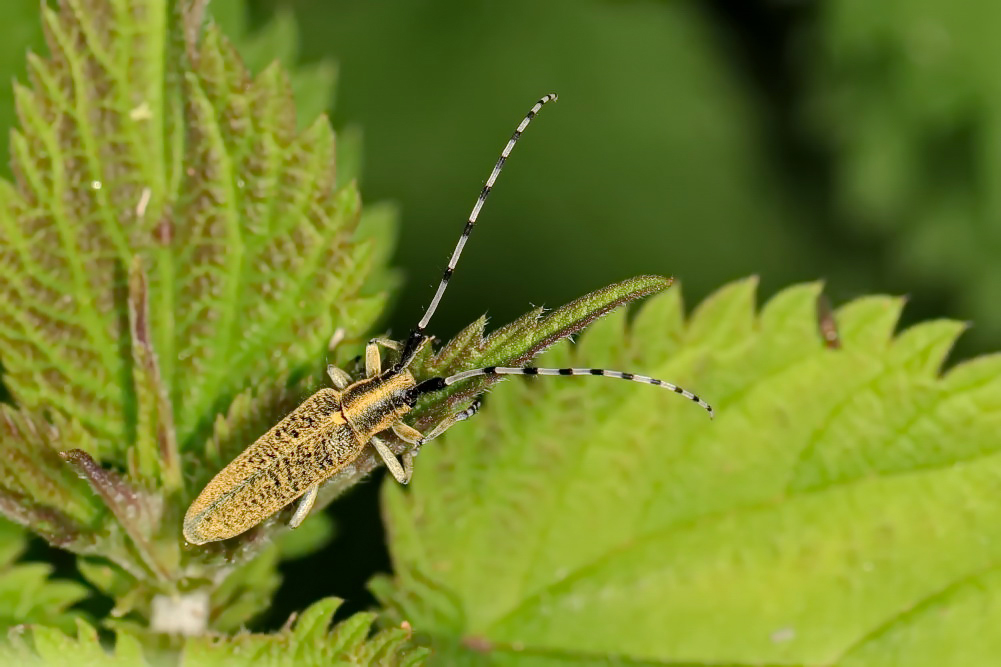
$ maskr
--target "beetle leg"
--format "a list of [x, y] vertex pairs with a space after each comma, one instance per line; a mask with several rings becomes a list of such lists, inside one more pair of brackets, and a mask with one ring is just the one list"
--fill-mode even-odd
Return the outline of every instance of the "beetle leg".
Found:
[[373, 436], [370, 441], [385, 464], [389, 471], [398, 482], [405, 485], [409, 482], [412, 472], [412, 460], [409, 466], [409, 470], [401, 464], [389, 447], [377, 437]]
[[333, 384], [336, 389], [343, 390], [351, 384], [352, 380], [351, 376], [345, 371], [331, 364], [327, 366], [327, 372]]
[[398, 352], [402, 350], [402, 345], [397, 341], [383, 337], [377, 337], [370, 339], [369, 344], [376, 344], [391, 350]]
[[391, 429], [395, 435], [405, 442], [411, 444], [417, 444], [424, 436], [417, 430], [402, 422], [397, 422], [391, 426]]
[[365, 352], [366, 377], [373, 377], [381, 373], [381, 360], [378, 348], [380, 346], [399, 352], [402, 348], [399, 342], [386, 338], [380, 337], [376, 337], [369, 340]]
[[401, 458], [403, 467], [404, 475], [408, 482], [412, 477], [414, 469], [414, 458], [416, 454], [416, 450], [408, 450], [402, 454]]
[[289, 526], [294, 529], [298, 527], [308, 515], [314, 504], [317, 496], [319, 484], [312, 486], [303, 494], [295, 511], [289, 522]]
[[[408, 444], [417, 445], [423, 437], [419, 431], [402, 422], [397, 422], [391, 426], [392, 432], [399, 438]], [[405, 478], [408, 480], [412, 477], [414, 466], [413, 462], [417, 452], [415, 448], [404, 452], [401, 456]]]
[[381, 373], [381, 359], [377, 342], [370, 341], [365, 348], [365, 369], [366, 377], [375, 377]]
[[473, 416], [479, 409], [482, 404], [482, 400], [477, 397], [469, 407], [462, 411], [451, 416], [440, 423], [426, 435], [417, 442], [417, 450], [426, 443], [442, 434], [457, 423], [465, 420]]

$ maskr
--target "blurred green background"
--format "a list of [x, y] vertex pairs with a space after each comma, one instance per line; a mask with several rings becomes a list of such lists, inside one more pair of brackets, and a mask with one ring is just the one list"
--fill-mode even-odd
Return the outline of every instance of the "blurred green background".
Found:
[[[329, 104], [337, 128], [362, 128], [364, 148], [361, 182], [366, 202], [389, 201], [398, 206], [402, 223], [394, 255], [404, 281], [386, 325], [399, 337], [420, 316], [483, 182], [513, 128], [536, 99], [549, 91], [561, 96], [525, 134], [491, 198], [431, 331], [444, 339], [485, 311], [498, 326], [535, 305], [555, 306], [607, 283], [642, 273], [671, 274], [681, 279], [690, 306], [727, 281], [750, 274], [760, 275], [762, 299], [793, 282], [823, 278], [835, 304], [872, 291], [910, 295], [906, 321], [952, 316], [975, 324], [961, 342], [960, 356], [997, 349], [1001, 312], [995, 305], [1001, 284], [1001, 80], [994, 71], [1001, 49], [995, 33], [1001, 5], [983, 0], [913, 0], [907, 3], [854, 0], [570, 1], [434, 1], [254, 0], [252, 22], [261, 26], [279, 11], [291, 11], [299, 22], [301, 60], [338, 62], [338, 94]], [[374, 571], [388, 569], [374, 495], [376, 484], [370, 481], [335, 506], [341, 536], [328, 550], [291, 566], [269, 624], [278, 625], [294, 610], [327, 593], [349, 598], [348, 611], [365, 605], [364, 583]], [[0, 49], [0, 68], [23, 78], [23, 48], [40, 37], [19, 27], [37, 21], [37, 0], [0, 4], [8, 44]]]
[[550, 90], [562, 96], [525, 135], [493, 195], [434, 329], [444, 337], [485, 310], [497, 325], [519, 315], [531, 304], [554, 306], [607, 283], [641, 273], [673, 274], [683, 281], [691, 302], [731, 279], [759, 272], [768, 293], [797, 280], [826, 276], [851, 295], [871, 285], [877, 262], [853, 252], [835, 252], [847, 242], [829, 226], [806, 182], [810, 177], [783, 148], [775, 116], [781, 92], [758, 80], [757, 60], [765, 59], [775, 82], [788, 76], [777, 54], [749, 49], [725, 8], [690, 2], [396, 2], [362, 3], [304, 0], [288, 3], [300, 20], [305, 58], [331, 57], [340, 63], [341, 81], [335, 122], [360, 122], [364, 128], [363, 191], [368, 199], [398, 201], [404, 221], [397, 254], [407, 280], [391, 323], [397, 334], [409, 326], [427, 302], [463, 222], [501, 147], [530, 104]]
[[[368, 200], [391, 200], [401, 207], [403, 225], [396, 257], [407, 279], [389, 325], [402, 334], [426, 304], [469, 209], [501, 147], [529, 104], [552, 90], [562, 96], [526, 134], [490, 202], [433, 330], [445, 337], [485, 310], [498, 325], [535, 304], [553, 306], [609, 282], [640, 273], [672, 274], [681, 279], [690, 305], [726, 281], [753, 273], [761, 276], [763, 298], [791, 282], [824, 278], [835, 303], [875, 290], [911, 295], [910, 318], [949, 316], [977, 322], [966, 351], [988, 349], [1001, 324], [992, 307], [990, 284], [1001, 278], [991, 253], [1000, 233], [984, 156], [976, 116], [1001, 107], [989, 78], [964, 69], [976, 50], [966, 42], [992, 6], [986, 3], [927, 1], [918, 3], [814, 2], [360, 2], [298, 0], [256, 4], [259, 19], [279, 5], [294, 10], [302, 30], [302, 56], [307, 60], [332, 58], [341, 66], [335, 124], [360, 123], [364, 129], [363, 192]], [[994, 43], [983, 33], [984, 59]]]

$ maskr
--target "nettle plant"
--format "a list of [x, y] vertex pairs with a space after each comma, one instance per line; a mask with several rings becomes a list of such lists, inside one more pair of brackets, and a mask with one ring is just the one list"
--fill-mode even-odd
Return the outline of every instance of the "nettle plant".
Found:
[[[645, 276], [607, 287], [546, 314], [539, 308], [487, 335], [482, 317], [445, 345], [423, 347], [408, 368], [417, 381], [478, 367], [522, 365], [546, 350], [544, 365], [634, 368], [704, 389], [720, 411], [715, 424], [690, 405], [632, 385], [582, 380], [509, 382], [493, 394], [487, 410], [423, 450], [411, 487], [383, 486], [393, 572], [370, 583], [382, 607], [330, 625], [338, 600], [319, 600], [274, 634], [242, 630], [269, 605], [278, 584], [277, 563], [318, 550], [332, 534], [328, 519], [316, 511], [294, 532], [287, 527], [291, 507], [235, 538], [194, 547], [182, 539], [183, 512], [214, 474], [324, 382], [326, 361], [342, 365], [358, 353], [381, 314], [395, 279], [385, 265], [394, 223], [391, 208], [361, 205], [351, 176], [358, 144], [335, 140], [327, 119], [297, 112], [292, 91], [310, 89], [314, 112], [330, 96], [330, 70], [246, 66], [295, 42], [288, 17], [235, 48], [196, 0], [67, 0], [42, 14], [49, 55], [29, 58], [29, 80], [16, 88], [18, 123], [11, 140], [13, 178], [0, 182], [0, 357], [8, 400], [0, 406], [0, 510], [12, 523], [0, 524], [0, 624], [10, 629], [0, 651], [4, 663], [92, 662], [210, 664], [259, 659], [274, 664], [490, 662], [781, 665], [989, 664], [999, 653], [1001, 526], [1001, 358], [982, 358], [939, 372], [962, 324], [938, 320], [894, 335], [901, 299], [860, 298], [817, 323], [818, 284], [791, 287], [755, 311], [753, 279], [728, 285], [685, 317], [678, 288], [654, 296], [630, 318], [619, 306], [666, 289], [669, 280]], [[499, 377], [480, 377], [426, 397], [406, 419], [421, 431], [462, 410]], [[18, 560], [27, 530], [72, 553], [86, 585], [51, 577], [49, 565]], [[370, 447], [318, 491], [317, 508], [329, 503], [381, 463]], [[72, 605], [99, 592], [115, 601], [107, 618], [90, 618]], [[329, 338], [340, 327], [350, 337], [328, 354]], [[556, 343], [594, 323], [576, 346]], [[390, 438], [388, 448], [400, 456], [413, 445]], [[829, 344], [834, 321], [842, 344]]]

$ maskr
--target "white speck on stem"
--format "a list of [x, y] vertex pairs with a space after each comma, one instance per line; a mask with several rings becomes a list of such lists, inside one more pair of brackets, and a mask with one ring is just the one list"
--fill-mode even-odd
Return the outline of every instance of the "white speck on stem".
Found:
[[98, 180], [93, 180], [90, 185], [92, 189], [96, 191], [101, 189], [103, 186], [102, 182]]
[[183, 595], [156, 595], [152, 601], [152, 613], [150, 627], [154, 632], [192, 636], [204, 634], [207, 629], [207, 622], [209, 614], [209, 597], [206, 591], [196, 591]]

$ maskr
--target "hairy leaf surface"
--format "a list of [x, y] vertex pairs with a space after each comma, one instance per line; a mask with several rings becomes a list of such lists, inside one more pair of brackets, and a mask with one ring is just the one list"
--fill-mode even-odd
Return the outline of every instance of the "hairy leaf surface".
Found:
[[[382, 268], [392, 245], [393, 211], [382, 206], [362, 219], [360, 199], [350, 174], [337, 174], [335, 138], [327, 117], [317, 115], [332, 93], [333, 73], [327, 64], [290, 75], [270, 58], [294, 59], [295, 31], [289, 15], [258, 33], [238, 35], [252, 62], [247, 65], [199, 0], [69, 0], [40, 10], [48, 54], [29, 56], [27, 81], [15, 85], [18, 123], [11, 136], [12, 179], [0, 181], [0, 361], [13, 406], [0, 405], [0, 511], [55, 544], [88, 556], [79, 567], [90, 582], [116, 599], [116, 614], [148, 618], [155, 599], [203, 585], [227, 611], [212, 614], [221, 627], [236, 628], [267, 604], [277, 583], [275, 549], [258, 565], [244, 551], [238, 568], [228, 556], [184, 551], [179, 520], [209, 470], [219, 468], [219, 433], [212, 434], [220, 415], [276, 419], [290, 391], [321, 370], [335, 328], [363, 337], [381, 312], [390, 275]], [[299, 539], [297, 549], [315, 549], [330, 530], [318, 521], [314, 535]], [[310, 91], [303, 109], [292, 103], [296, 88]], [[340, 151], [355, 166], [357, 144]]]
[[944, 664], [989, 665], [996, 654], [997, 566], [1001, 559], [1001, 507], [995, 494], [1001, 475], [1001, 359], [979, 358], [940, 374], [940, 367], [962, 324], [933, 321], [894, 334], [902, 300], [884, 297], [861, 298], [836, 311], [843, 347], [828, 349], [815, 322], [818, 284], [788, 288], [755, 312], [754, 281], [742, 281], [717, 292], [685, 320], [677, 290], [652, 298], [629, 324], [624, 314], [611, 315], [590, 329], [574, 349], [561, 345], [545, 360], [553, 365], [592, 365], [648, 373], [692, 388], [715, 404], [718, 417], [711, 423], [697, 407], [650, 387], [590, 378], [542, 378], [508, 383], [493, 392], [483, 412], [422, 453], [411, 490], [383, 487], [397, 578], [374, 581], [375, 592], [451, 660], [475, 661], [482, 652], [501, 661], [534, 657], [544, 664], [581, 664], [609, 657], [686, 664]]
[[13, 136], [14, 182], [0, 184], [0, 290], [0, 333], [7, 386], [24, 410], [58, 409], [100, 438], [101, 456], [122, 458], [140, 428], [129, 330], [127, 277], [136, 256], [148, 278], [148, 328], [178, 440], [183, 450], [197, 444], [197, 437], [238, 390], [262, 375], [283, 377], [321, 364], [324, 344], [335, 326], [364, 331], [380, 309], [379, 296], [359, 296], [371, 266], [372, 252], [353, 238], [360, 211], [357, 190], [335, 178], [333, 133], [323, 117], [298, 132], [289, 79], [277, 65], [252, 77], [230, 44], [211, 25], [186, 57], [169, 39], [168, 23], [176, 20], [167, 2], [144, 0], [141, 13], [122, 0], [91, 0], [44, 13], [50, 57], [31, 57], [29, 85], [17, 87], [20, 127]]

